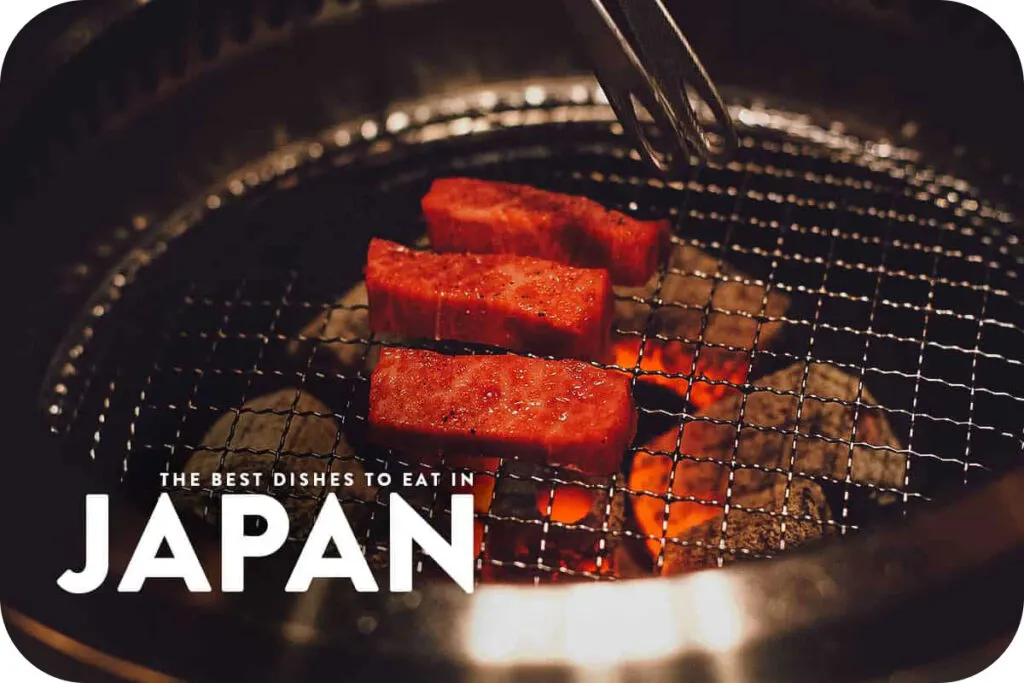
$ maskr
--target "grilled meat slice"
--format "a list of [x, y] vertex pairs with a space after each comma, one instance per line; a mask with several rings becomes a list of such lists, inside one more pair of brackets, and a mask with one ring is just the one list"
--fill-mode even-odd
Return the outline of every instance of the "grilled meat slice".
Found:
[[571, 267], [535, 258], [501, 254], [439, 254], [415, 250], [385, 240], [375, 239], [370, 244], [366, 272], [371, 326], [376, 333], [393, 333], [407, 338], [448, 339], [493, 345], [524, 352], [599, 361], [606, 359], [613, 304], [612, 287], [607, 271]]
[[603, 370], [579, 361], [546, 361], [510, 355], [492, 356], [448, 356], [428, 351], [390, 348], [382, 351], [380, 361], [371, 377], [369, 418], [372, 438], [380, 444], [416, 452], [442, 449], [449, 453], [485, 453], [494, 457], [517, 457], [593, 474], [607, 474], [617, 470], [627, 447], [634, 437], [637, 419], [628, 374]]
[[608, 210], [590, 199], [546, 191], [523, 185], [463, 178], [437, 179], [421, 203], [434, 249], [442, 252], [507, 253], [536, 257], [585, 268], [603, 268], [609, 270], [614, 283], [637, 286], [645, 283], [655, 271], [668, 246], [669, 226], [667, 221], [640, 221], [615, 211]]

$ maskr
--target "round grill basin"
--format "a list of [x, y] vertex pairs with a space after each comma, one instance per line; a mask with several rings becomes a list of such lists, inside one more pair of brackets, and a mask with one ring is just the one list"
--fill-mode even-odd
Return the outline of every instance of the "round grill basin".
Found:
[[[418, 202], [434, 177], [457, 175], [506, 180], [584, 196], [643, 218], [671, 216], [677, 246], [697, 247], [723, 267], [684, 273], [717, 287], [736, 280], [786, 295], [791, 303], [782, 316], [717, 308], [714, 296], [695, 308], [706, 324], [710, 315], [736, 315], [763, 325], [781, 322], [782, 334], [767, 348], [725, 349], [750, 360], [745, 382], [704, 378], [703, 385], [750, 394], [758, 379], [796, 363], [828, 364], [854, 377], [878, 402], [840, 401], [855, 410], [884, 416], [902, 447], [889, 449], [906, 463], [902, 483], [881, 487], [860, 481], [848, 463], [843, 477], [798, 470], [791, 461], [764, 473], [788, 482], [813, 481], [826, 497], [832, 517], [816, 522], [836, 536], [850, 534], [997, 475], [1019, 461], [1024, 427], [1022, 341], [1024, 322], [1016, 270], [1021, 261], [1009, 216], [990, 208], [969, 184], [921, 165], [916, 153], [815, 128], [796, 114], [737, 106], [743, 144], [730, 164], [697, 168], [678, 180], [657, 179], [631, 154], [600, 94], [590, 82], [560, 81], [396, 106], [386, 118], [352, 122], [230, 175], [221, 186], [162, 222], [137, 225], [136, 245], [95, 296], [58, 355], [44, 390], [44, 408], [76, 457], [87, 453], [101, 474], [147, 505], [161, 489], [159, 473], [179, 471], [219, 416], [238, 415], [247, 401], [281, 390], [295, 390], [292, 406], [279, 411], [288, 420], [312, 415], [297, 409], [300, 394], [314, 397], [330, 409], [311, 417], [334, 420], [365, 470], [400, 473], [416, 463], [366, 443], [367, 372], [338, 366], [334, 351], [342, 344], [370, 351], [380, 340], [323, 336], [340, 297], [359, 281], [371, 236], [411, 243], [425, 233]], [[723, 533], [711, 543], [647, 533], [636, 519], [636, 499], [658, 495], [664, 503], [686, 501], [632, 488], [628, 476], [635, 453], [657, 435], [700, 419], [691, 394], [641, 381], [663, 372], [637, 363], [620, 368], [633, 373], [641, 428], [619, 476], [596, 482], [544, 468], [527, 471], [511, 462], [476, 474], [496, 478], [489, 509], [478, 512], [485, 549], [477, 561], [478, 579], [502, 581], [599, 580], [658, 574], [670, 544], [704, 546], [699, 568], [777, 555], [787, 544], [728, 532], [732, 514], [762, 515], [782, 530], [798, 513], [743, 508], [727, 490], [724, 499], [691, 503], [721, 508]], [[367, 555], [381, 558], [386, 550], [385, 494], [357, 503]], [[558, 520], [555, 487], [580, 489], [607, 503], [583, 520]], [[443, 521], [443, 497], [429, 489], [407, 492], [424, 513]], [[685, 344], [697, 355], [719, 347], [706, 339], [660, 339], [649, 325], [635, 339]], [[797, 430], [793, 443], [833, 438]], [[667, 464], [697, 457], [678, 452], [663, 454]], [[666, 377], [700, 386], [692, 371]], [[718, 463], [734, 475], [745, 466], [733, 459]], [[850, 449], [863, 442], [849, 433], [838, 439]], [[665, 304], [654, 296], [643, 302], [654, 310]], [[324, 472], [338, 452], [322, 453]], [[323, 497], [316, 490], [288, 495]], [[307, 333], [318, 318], [322, 331]]]

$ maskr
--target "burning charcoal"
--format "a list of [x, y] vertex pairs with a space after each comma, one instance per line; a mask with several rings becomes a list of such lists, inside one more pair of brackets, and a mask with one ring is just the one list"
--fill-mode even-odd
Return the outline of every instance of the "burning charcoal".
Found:
[[[208, 491], [212, 473], [260, 473], [263, 479], [258, 486], [251, 485], [242, 491], [256, 493], [269, 493], [282, 501], [290, 517], [292, 534], [301, 538], [309, 531], [323, 495], [334, 491], [350, 510], [360, 506], [351, 500], [373, 501], [376, 494], [374, 488], [366, 485], [364, 471], [327, 407], [305, 392], [296, 397], [298, 389], [285, 389], [247, 402], [238, 413], [232, 411], [221, 416], [208, 431], [184, 466], [184, 473], [199, 473], [201, 486]], [[298, 483], [273, 486], [272, 472], [300, 475], [339, 473], [343, 485], [336, 489]], [[209, 504], [208, 520], [216, 522], [216, 503], [204, 491], [183, 491], [174, 493], [178, 504], [202, 516]], [[353, 475], [353, 486], [344, 486], [345, 474]], [[227, 491], [227, 487], [220, 487], [213, 495]]]
[[[702, 347], [698, 357], [695, 344], [649, 338], [644, 343], [644, 354], [639, 366], [641, 373], [637, 379], [644, 384], [659, 386], [672, 391], [699, 410], [738, 392], [737, 387], [745, 384], [750, 366], [748, 354], [715, 347]], [[615, 365], [631, 370], [636, 367], [639, 356], [640, 338], [615, 335], [617, 339], [613, 345]]]
[[[409, 502], [420, 509], [443, 535], [450, 526], [450, 494], [471, 492], [474, 496], [475, 526], [475, 546], [478, 550], [484, 544], [480, 578], [485, 583], [507, 583], [530, 582], [539, 574], [542, 581], [592, 580], [587, 575], [615, 576], [619, 578], [639, 577], [645, 574], [622, 543], [625, 524], [625, 495], [619, 486], [609, 505], [608, 491], [614, 480], [610, 477], [588, 477], [527, 462], [480, 456], [421, 456], [424, 472], [473, 471], [473, 486], [451, 486], [451, 480], [444, 476], [439, 487], [412, 489], [407, 492], [422, 503]], [[435, 566], [428, 562], [422, 566], [427, 577], [440, 577]], [[539, 556], [547, 571], [535, 569]], [[554, 479], [564, 483], [556, 484], [553, 503], [551, 490]], [[549, 522], [547, 532], [542, 528], [545, 521]], [[600, 545], [603, 535], [605, 539], [603, 550]], [[600, 568], [597, 562], [599, 554], [602, 559]], [[603, 533], [607, 517], [607, 534]]]
[[[749, 316], [781, 317], [789, 308], [790, 298], [778, 290], [766, 291], [766, 287], [755, 283], [745, 274], [693, 246], [677, 245], [672, 253], [663, 286], [658, 296], [664, 303], [654, 311], [649, 333], [746, 349], [753, 348], [757, 322]], [[643, 287], [616, 287], [617, 300], [615, 310], [616, 328], [630, 331], [643, 331], [651, 311], [651, 306], [624, 297], [635, 297], [649, 302], [654, 296], [659, 275], [655, 276]], [[757, 348], [767, 348], [781, 331], [782, 322], [762, 323], [757, 340]], [[706, 327], [702, 325], [705, 305], [729, 313], [713, 312], [709, 314]]]
[[[579, 577], [583, 573], [620, 576], [639, 576], [641, 572], [623, 547], [622, 534], [625, 524], [625, 495], [620, 489], [609, 499], [608, 489], [612, 486], [614, 477], [586, 476], [520, 461], [508, 460], [498, 478], [496, 495], [490, 511], [491, 515], [484, 553], [484, 580], [489, 582], [532, 580], [535, 571], [487, 563], [490, 558], [506, 565], [513, 562], [535, 565], [540, 554], [545, 566], [561, 568], [565, 572], [552, 572], [546, 580], [568, 580]], [[599, 553], [603, 559], [600, 568], [596, 561]], [[550, 522], [546, 534], [541, 525]], [[540, 544], [542, 536], [545, 542], [542, 555]], [[564, 483], [552, 483], [556, 479]], [[604, 536], [603, 550], [600, 545]]]
[[655, 558], [660, 551], [660, 538], [677, 538], [721, 513], [724, 497], [727, 469], [718, 463], [696, 461], [679, 457], [676, 468], [672, 487], [673, 494], [686, 500], [672, 502], [669, 509], [667, 526], [665, 522], [666, 501], [673, 458], [670, 454], [675, 452], [680, 430], [673, 429], [657, 437], [643, 448], [653, 452], [639, 451], [635, 454], [628, 482], [635, 517], [642, 533], [648, 537], [647, 546]]
[[[672, 575], [716, 566], [719, 558], [725, 563], [751, 556], [762, 557], [775, 554], [784, 548], [792, 549], [834, 533], [834, 527], [830, 525], [831, 515], [824, 493], [818, 485], [808, 480], [793, 478], [787, 500], [785, 478], [778, 475], [769, 476], [759, 472], [761, 488], [749, 489], [741, 494], [735, 494], [724, 532], [725, 550], [720, 549], [723, 533], [723, 513], [720, 509], [715, 517], [691, 529], [678, 538], [681, 543], [666, 542], [661, 575]], [[782, 508], [786, 504], [786, 517], [782, 518]]]
[[[638, 363], [641, 339], [636, 333], [647, 331], [647, 336], [639, 366], [641, 382], [662, 386], [684, 397], [699, 410], [738, 392], [735, 387], [746, 381], [750, 365], [749, 350], [756, 346], [761, 349], [769, 347], [781, 331], [781, 321], [763, 323], [759, 329], [752, 316], [782, 317], [789, 308], [789, 298], [777, 290], [767, 291], [764, 286], [750, 282], [748, 276], [692, 246], [677, 246], [673, 253], [668, 274], [658, 297], [665, 303], [653, 311], [648, 302], [655, 297], [657, 276], [641, 288], [616, 288], [615, 325], [617, 332], [613, 336], [614, 364], [633, 369]], [[703, 308], [708, 307], [731, 313], [709, 312], [705, 327]], [[698, 353], [698, 342], [723, 346], [701, 346]]]
[[[742, 426], [735, 455], [737, 462], [787, 470], [791, 469], [796, 473], [842, 481], [846, 478], [848, 462], [852, 461], [850, 480], [856, 483], [893, 489], [903, 487], [906, 464], [905, 454], [895, 452], [902, 448], [881, 411], [865, 409], [864, 405], [876, 405], [875, 399], [865, 387], [861, 390], [857, 432], [854, 440], [853, 421], [859, 380], [829, 365], [801, 362], [754, 382], [755, 388], [743, 406], [742, 395], [732, 396], [702, 411], [698, 416], [734, 424], [716, 424], [705, 421], [695, 421], [684, 429], [683, 453], [701, 454], [726, 462], [732, 458], [736, 441], [735, 423], [741, 420]], [[735, 487], [739, 492], [758, 485], [755, 469], [741, 468], [736, 471]], [[804, 396], [802, 407], [798, 396], [773, 392], [793, 392]], [[850, 440], [865, 444], [851, 447]], [[806, 387], [803, 386], [805, 368], [807, 372]], [[801, 433], [794, 440], [793, 430]]]
[[[844, 481], [848, 462], [852, 462], [850, 481], [862, 484], [897, 489], [902, 488], [906, 462], [903, 454], [889, 450], [902, 448], [885, 419], [878, 411], [860, 410], [856, 441], [865, 444], [852, 447], [854, 405], [859, 381], [828, 365], [810, 364], [798, 426], [799, 397], [774, 393], [780, 391], [801, 392], [805, 364], [799, 363], [752, 383], [758, 388], [748, 395], [744, 406], [742, 394], [733, 395], [699, 412], [694, 419], [653, 439], [635, 456], [629, 480], [634, 512], [641, 531], [650, 538], [648, 546], [656, 555], [662, 535], [669, 539], [686, 538], [691, 530], [720, 518], [724, 502], [730, 462], [734, 462], [733, 501], [749, 500], [773, 488], [766, 481], [784, 476], [764, 469]], [[675, 459], [672, 493], [687, 500], [672, 502], [667, 525], [664, 531], [665, 499]], [[862, 404], [875, 404], [873, 396], [865, 388], [860, 396]], [[883, 504], [895, 498], [892, 493], [880, 493], [876, 499]], [[743, 423], [737, 437], [736, 423]], [[730, 512], [741, 518], [748, 513]]]
[[646, 570], [638, 563], [637, 558], [643, 556], [642, 542], [634, 536], [628, 537], [622, 535], [626, 522], [627, 494], [619, 488], [614, 494], [610, 511], [608, 529], [615, 535], [609, 535], [606, 542], [606, 548], [611, 549], [605, 553], [610, 557], [610, 566], [608, 570], [601, 573], [610, 573], [619, 579], [627, 579], [638, 578], [646, 575]]
[[537, 520], [541, 518], [537, 506], [537, 497], [542, 485], [540, 479], [543, 465], [508, 458], [504, 463], [504, 468], [496, 486], [496, 495], [490, 512], [498, 516]]

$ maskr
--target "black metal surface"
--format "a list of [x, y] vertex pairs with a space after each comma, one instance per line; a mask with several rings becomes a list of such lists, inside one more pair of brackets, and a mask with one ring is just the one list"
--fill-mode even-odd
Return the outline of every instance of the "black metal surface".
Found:
[[[304, 64], [289, 80], [273, 84], [276, 94], [293, 93], [305, 111], [290, 109], [288, 119], [292, 127], [323, 113], [336, 122], [338, 87], [348, 100], [363, 99], [337, 74], [352, 62], [349, 43], [374, 58], [358, 60], [379, 86], [408, 95], [426, 94], [451, 83], [586, 71], [588, 62], [572, 52], [559, 14], [541, 0], [516, 3], [421, 0], [325, 0], [321, 2], [280, 3], [269, 0], [223, 0], [215, 5], [191, 0], [159, 0], [148, 3], [125, 22], [98, 21], [92, 17], [120, 16], [120, 0], [84, 0], [79, 10], [97, 30], [79, 58], [59, 71], [29, 110], [24, 108], [5, 158], [19, 157], [12, 179], [22, 183], [25, 170], [40, 175], [54, 160], [141, 118], [153, 109], [181, 96], [185, 86], [211, 80], [227, 70], [252, 68], [251, 56], [302, 35], [300, 43], [334, 35], [331, 47], [315, 61], [290, 53]], [[957, 164], [971, 167], [972, 175], [992, 175], [988, 195], [1004, 192], [1011, 201], [1020, 185], [1014, 178], [1006, 189], [1002, 176], [1015, 166], [1021, 151], [1017, 140], [1004, 138], [1000, 131], [1014, 126], [1024, 99], [1019, 58], [1001, 28], [973, 9], [941, 0], [843, 0], [829, 3], [795, 0], [765, 6], [734, 0], [695, 12], [673, 1], [668, 4], [720, 86], [741, 86], [812, 103], [827, 115], [841, 113], [848, 124], [877, 126], [876, 132], [899, 140], [902, 126], [911, 121], [932, 153], [953, 153]], [[51, 48], [26, 41], [12, 52], [12, 57]], [[425, 65], [415, 73], [400, 65], [412, 53]], [[964, 90], [980, 74], [995, 87]], [[387, 16], [386, 26], [370, 29], [379, 13]], [[345, 26], [355, 19], [361, 26], [353, 37]], [[444, 42], [429, 39], [440, 31], [455, 39]], [[379, 30], [375, 40], [363, 42], [357, 37]], [[301, 98], [301, 92], [323, 92], [319, 98]], [[400, 55], [381, 47], [403, 45]]]

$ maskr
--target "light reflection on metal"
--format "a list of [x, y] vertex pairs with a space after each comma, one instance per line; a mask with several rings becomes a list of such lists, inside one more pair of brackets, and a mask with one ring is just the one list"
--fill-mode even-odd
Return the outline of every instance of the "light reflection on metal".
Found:
[[449, 124], [449, 130], [452, 135], [459, 136], [471, 133], [473, 129], [473, 120], [467, 116], [453, 121]]
[[543, 86], [535, 85], [531, 85], [526, 88], [524, 92], [524, 99], [526, 103], [532, 106], [538, 106], [544, 103], [547, 96], [546, 91]]
[[[596, 584], [575, 586], [568, 590], [564, 605], [566, 660], [576, 666], [594, 666], [602, 668], [616, 663], [657, 661], [675, 654], [685, 639], [666, 586], [654, 581], [622, 582], [613, 595]], [[632, 615], [643, 615], [639, 618], [628, 620], [629, 628], [609, 628], [608, 615], [618, 615], [618, 622]]]
[[407, 128], [410, 123], [410, 118], [405, 112], [397, 111], [389, 115], [386, 122], [386, 129], [391, 133], [397, 133]]
[[[465, 626], [464, 647], [470, 659], [480, 665], [505, 666], [527, 664], [550, 664], [601, 670], [614, 665], [657, 663], [689, 651], [719, 654], [732, 652], [749, 634], [736, 585], [719, 572], [702, 572], [683, 581], [634, 581], [617, 583], [614, 592], [599, 584], [582, 584], [564, 588], [486, 587], [478, 592]], [[609, 614], [615, 623], [628, 623], [628, 628], [609, 627]]]
[[578, 104], [583, 104], [587, 102], [590, 96], [587, 88], [581, 84], [572, 86], [570, 93], [570, 98], [573, 103]]
[[318, 634], [317, 621], [327, 595], [329, 585], [327, 581], [319, 580], [311, 583], [310, 588], [297, 599], [289, 619], [282, 627], [282, 635], [289, 641], [293, 643], [302, 644], [313, 642]]
[[469, 617], [465, 622], [465, 650], [473, 661], [486, 665], [497, 665], [536, 661], [557, 661], [559, 649], [557, 644], [561, 624], [558, 618], [559, 602], [551, 591], [516, 588], [494, 587], [478, 591], [473, 602]]
[[741, 597], [738, 593], [737, 585], [729, 581], [727, 576], [720, 572], [706, 571], [690, 576], [687, 594], [691, 599], [689, 605], [679, 605], [672, 611], [677, 614], [685, 614], [696, 617], [696, 621], [692, 624], [688, 634], [694, 645], [701, 649], [717, 653], [729, 653], [749, 636], [745, 631], [748, 620], [741, 607]]
[[479, 93], [478, 98], [479, 106], [485, 110], [490, 110], [497, 106], [499, 99], [497, 93], [490, 90]]
[[348, 130], [340, 129], [334, 134], [333, 140], [335, 145], [339, 147], [347, 146], [351, 141], [351, 135]]
[[119, 679], [141, 683], [183, 683], [183, 681], [96, 649], [50, 628], [8, 607], [3, 609], [3, 621], [44, 646], [71, 659], [76, 662]]
[[364, 139], [371, 140], [376, 137], [379, 131], [379, 126], [374, 120], [365, 120], [360, 128], [360, 133]]

